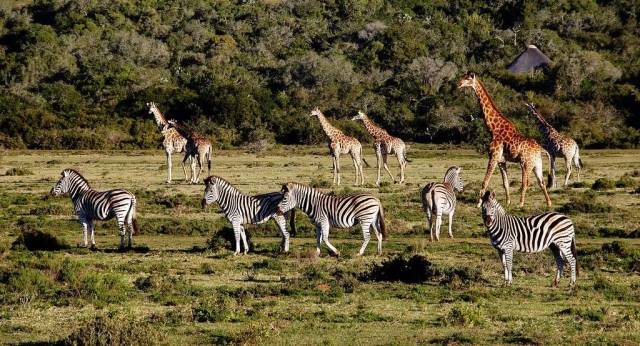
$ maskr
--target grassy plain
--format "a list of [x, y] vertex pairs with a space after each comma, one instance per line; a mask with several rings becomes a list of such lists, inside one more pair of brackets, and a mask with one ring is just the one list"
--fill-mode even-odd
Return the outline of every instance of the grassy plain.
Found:
[[[366, 187], [352, 188], [353, 170], [349, 159], [343, 157], [343, 185], [333, 190], [340, 194], [363, 190], [382, 198], [391, 237], [383, 246], [384, 256], [375, 256], [375, 244], [370, 244], [364, 257], [353, 256], [361, 243], [361, 230], [332, 230], [330, 237], [343, 255], [339, 258], [328, 256], [325, 248], [320, 258], [313, 257], [313, 228], [304, 215], [298, 213], [298, 236], [292, 240], [291, 254], [277, 254], [279, 238], [274, 223], [248, 229], [255, 244], [255, 252], [234, 258], [228, 250], [207, 248], [207, 240], [227, 225], [218, 207], [199, 209], [203, 186], [183, 184], [177, 158], [174, 162], [174, 185], [165, 185], [166, 171], [162, 151], [85, 152], [81, 151], [4, 151], [0, 158], [0, 176], [0, 188], [0, 343], [24, 344], [56, 342], [73, 334], [78, 341], [90, 334], [121, 328], [129, 334], [118, 336], [131, 343], [142, 340], [171, 344], [212, 344], [261, 343], [280, 344], [552, 343], [640, 344], [640, 190], [640, 150], [583, 150], [583, 183], [552, 191], [553, 209], [569, 213], [577, 227], [580, 274], [576, 291], [567, 290], [568, 277], [563, 278], [560, 288], [550, 288], [555, 267], [550, 253], [515, 256], [513, 286], [502, 288], [500, 263], [484, 232], [475, 199], [486, 166], [486, 156], [461, 148], [411, 145], [406, 184], [375, 187], [375, 168], [365, 168]], [[213, 161], [213, 173], [221, 175], [247, 193], [276, 191], [284, 181], [296, 181], [324, 186], [331, 181], [330, 160], [324, 147], [277, 147], [258, 154], [238, 150], [216, 151]], [[114, 220], [96, 225], [97, 251], [80, 248], [81, 233], [68, 198], [47, 197], [62, 168], [76, 167], [98, 190], [123, 187], [137, 194], [142, 233], [134, 236], [136, 251], [116, 253], [118, 239]], [[419, 192], [427, 181], [440, 180], [448, 165], [463, 165], [463, 178], [468, 184], [454, 221], [454, 240], [446, 238], [446, 222], [440, 243], [428, 243]], [[425, 257], [432, 274], [422, 282], [387, 281], [374, 275], [381, 267], [393, 272], [399, 268], [389, 266], [390, 258], [410, 266], [408, 278], [426, 267], [401, 261], [416, 255]], [[31, 251], [11, 244], [24, 232], [44, 231], [69, 247], [52, 251]], [[523, 215], [546, 210], [541, 192], [533, 183], [523, 210], [512, 204], [509, 211]], [[520, 171], [516, 165], [509, 165], [513, 200], [519, 199]], [[615, 187], [596, 189], [590, 188], [598, 178], [610, 178]], [[503, 202], [505, 197], [498, 173], [490, 184]], [[364, 157], [373, 165], [376, 159], [368, 147]], [[398, 173], [396, 161], [390, 160], [392, 172]]]

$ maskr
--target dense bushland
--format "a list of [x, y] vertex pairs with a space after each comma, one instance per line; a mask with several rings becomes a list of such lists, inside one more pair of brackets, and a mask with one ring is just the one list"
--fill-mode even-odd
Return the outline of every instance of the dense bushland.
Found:
[[[361, 0], [307, 1], [186, 1], [174, 2], [130, 0], [100, 1], [37, 0], [33, 1], [7, 1], [0, 3], [0, 146], [11, 148], [156, 148], [160, 136], [143, 104], [155, 100], [168, 115], [189, 123], [222, 146], [272, 142], [291, 143], [314, 143], [323, 138], [317, 123], [306, 115], [317, 104], [345, 131], [365, 139], [361, 126], [347, 119], [361, 108], [392, 133], [412, 141], [485, 143], [487, 137], [474, 96], [456, 89], [456, 80], [464, 71], [475, 70], [482, 78], [501, 109], [529, 136], [537, 133], [522, 101], [533, 101], [555, 126], [571, 134], [585, 147], [630, 147], [640, 143], [639, 89], [640, 73], [640, 38], [637, 31], [640, 9], [635, 1], [559, 1], [547, 2], [515, 1], [489, 2], [463, 1], [365, 1]], [[516, 77], [504, 69], [528, 44], [535, 44], [554, 61], [548, 69]]]

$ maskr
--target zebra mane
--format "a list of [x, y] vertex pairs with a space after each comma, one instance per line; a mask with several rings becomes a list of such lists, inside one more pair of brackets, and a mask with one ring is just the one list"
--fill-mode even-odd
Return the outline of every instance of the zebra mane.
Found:
[[66, 171], [70, 173], [70, 174], [74, 174], [80, 178], [87, 186], [87, 187], [91, 189], [92, 188], [90, 184], [87, 179], [82, 176], [77, 170], [69, 168], [68, 168], [63, 171], [63, 172]]
[[230, 188], [234, 191], [241, 194], [243, 193], [236, 187], [228, 181], [220, 176], [213, 175], [208, 177], [204, 180], [204, 181], [206, 185], [210, 184], [214, 182], [221, 185], [221, 186], [225, 186]]

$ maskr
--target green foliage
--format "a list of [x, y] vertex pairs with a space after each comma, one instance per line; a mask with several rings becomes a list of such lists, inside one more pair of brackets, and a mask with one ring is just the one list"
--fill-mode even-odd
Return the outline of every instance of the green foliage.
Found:
[[596, 194], [592, 191], [586, 191], [585, 193], [571, 197], [568, 203], [565, 204], [558, 208], [558, 211], [562, 213], [576, 214], [581, 213], [606, 213], [612, 211], [613, 207], [607, 204], [602, 203], [598, 202]]
[[42, 250], [47, 251], [52, 251], [64, 249], [68, 249], [69, 245], [63, 240], [56, 237], [56, 236], [49, 233], [33, 229], [25, 229], [21, 233], [12, 244], [12, 249], [26, 249], [32, 251]]
[[[549, 2], [523, 5], [511, 2], [424, 2], [298, 1], [207, 2], [187, 1], [181, 3], [116, 0], [105, 6], [100, 1], [80, 4], [48, 0], [3, 5], [0, 26], [0, 148], [97, 149], [152, 148], [159, 146], [161, 136], [144, 103], [156, 100], [164, 112], [198, 130], [222, 148], [247, 144], [248, 149], [257, 153], [273, 143], [314, 143], [325, 140], [316, 123], [305, 116], [313, 106], [321, 106], [346, 133], [367, 139], [361, 125], [347, 119], [358, 109], [366, 110], [376, 122], [407, 140], [446, 143], [468, 142], [481, 149], [488, 142], [475, 97], [456, 88], [456, 81], [465, 70], [475, 70], [485, 82], [500, 108], [528, 135], [537, 133], [522, 103], [524, 91], [556, 127], [574, 136], [581, 145], [589, 147], [636, 147], [640, 141], [639, 92], [640, 61], [638, 57], [637, 13], [625, 2]], [[535, 44], [553, 60], [544, 71], [514, 76], [504, 69], [528, 44]]]
[[132, 316], [114, 313], [109, 313], [105, 314], [100, 314], [87, 323], [81, 324], [81, 326], [67, 337], [57, 343], [61, 345], [155, 345], [164, 344], [165, 335], [149, 323], [144, 321], [140, 321]]
[[7, 176], [18, 176], [31, 175], [35, 174], [31, 170], [21, 167], [14, 167], [9, 169], [5, 172], [6, 177]]
[[598, 178], [593, 184], [591, 188], [594, 190], [604, 190], [611, 189], [616, 187], [616, 183], [614, 180], [607, 178]]

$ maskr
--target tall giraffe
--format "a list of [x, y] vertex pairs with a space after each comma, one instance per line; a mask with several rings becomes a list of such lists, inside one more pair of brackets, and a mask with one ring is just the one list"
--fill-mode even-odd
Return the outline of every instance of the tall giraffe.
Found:
[[579, 153], [579, 148], [575, 140], [558, 132], [554, 127], [547, 123], [543, 116], [537, 111], [533, 104], [525, 103], [531, 113], [537, 118], [540, 131], [543, 137], [543, 146], [550, 155], [551, 165], [551, 170], [549, 186], [557, 188], [555, 172], [555, 163], [556, 157], [564, 157], [566, 170], [564, 185], [566, 188], [572, 171], [572, 163], [576, 166], [577, 172], [577, 180], [580, 181], [580, 172], [582, 164]]
[[[154, 102], [150, 102], [146, 104], [149, 109], [149, 113], [153, 115], [160, 130], [163, 135], [163, 146], [165, 150], [167, 165], [167, 183], [172, 183], [172, 161], [171, 156], [174, 152], [179, 153], [185, 152], [185, 155], [181, 163], [186, 182], [197, 183], [199, 174], [195, 176], [195, 166], [196, 162], [193, 158], [199, 158], [201, 172], [203, 164], [203, 159], [206, 155], [208, 162], [209, 174], [210, 170], [211, 144], [201, 136], [195, 133], [190, 133], [177, 124], [174, 119], [167, 121]], [[185, 163], [187, 159], [191, 159], [191, 178], [188, 177], [186, 170]]]
[[470, 87], [474, 90], [483, 110], [485, 123], [492, 135], [492, 139], [489, 148], [489, 161], [479, 196], [478, 208], [483, 203], [481, 199], [486, 190], [496, 166], [500, 168], [504, 187], [507, 197], [507, 204], [510, 204], [509, 186], [506, 162], [516, 162], [520, 164], [522, 172], [522, 188], [520, 202], [520, 208], [524, 205], [525, 197], [529, 182], [529, 174], [532, 169], [544, 194], [547, 205], [551, 207], [551, 201], [547, 192], [543, 179], [542, 153], [549, 155], [535, 140], [526, 137], [519, 133], [514, 124], [500, 113], [481, 81], [473, 73], [469, 72], [460, 79], [458, 88]]
[[363, 166], [362, 161], [368, 166], [369, 166], [362, 156], [362, 145], [356, 138], [345, 135], [342, 131], [331, 125], [321, 111], [317, 107], [311, 111], [310, 116], [314, 116], [318, 118], [323, 129], [329, 140], [328, 144], [333, 163], [333, 183], [339, 185], [340, 185], [340, 165], [339, 163], [340, 155], [345, 154], [350, 154], [355, 170], [355, 180], [354, 185], [358, 187], [358, 179], [360, 176], [360, 185], [364, 184]]
[[384, 168], [395, 183], [396, 180], [389, 170], [387, 163], [387, 155], [395, 153], [400, 167], [401, 176], [400, 183], [404, 183], [405, 179], [404, 170], [408, 162], [412, 162], [406, 158], [406, 148], [404, 142], [399, 138], [389, 135], [387, 131], [375, 125], [363, 111], [358, 111], [358, 114], [351, 119], [354, 120], [361, 120], [367, 130], [374, 138], [374, 148], [376, 152], [377, 160], [377, 176], [376, 185], [380, 186], [381, 170], [381, 161], [382, 161]]

